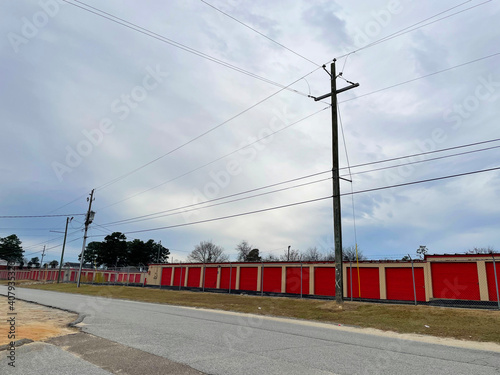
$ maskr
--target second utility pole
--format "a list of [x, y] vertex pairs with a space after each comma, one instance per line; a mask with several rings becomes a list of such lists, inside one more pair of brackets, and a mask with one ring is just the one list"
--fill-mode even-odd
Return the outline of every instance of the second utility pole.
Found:
[[[333, 192], [333, 211], [334, 233], [335, 257], [335, 295], [337, 304], [343, 303], [343, 272], [342, 259], [343, 261], [342, 244], [341, 215], [340, 186], [339, 165], [338, 131], [337, 106], [337, 94], [359, 86], [359, 83], [353, 83], [348, 81], [351, 85], [338, 90], [336, 87], [336, 77], [337, 79], [335, 64], [336, 60], [335, 58], [331, 64], [331, 72], [329, 73], [331, 80], [331, 92], [319, 97], [314, 97], [315, 102], [331, 96], [332, 126], [332, 153], [333, 165], [332, 170]], [[327, 66], [323, 65], [324, 70]]]
[[77, 288], [80, 288], [81, 274], [84, 262], [84, 255], [87, 236], [88, 227], [91, 222], [92, 222], [93, 218], [93, 213], [91, 210], [91, 208], [93, 200], [94, 189], [93, 189], [90, 194], [89, 206], [85, 222], [85, 229], [84, 233], [82, 249], [77, 282]]

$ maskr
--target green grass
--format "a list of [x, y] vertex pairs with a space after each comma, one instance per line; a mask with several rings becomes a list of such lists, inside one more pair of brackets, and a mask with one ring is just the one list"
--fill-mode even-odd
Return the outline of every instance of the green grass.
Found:
[[77, 289], [75, 284], [28, 284], [21, 285], [29, 288], [139, 301], [224, 310], [273, 316], [294, 318], [372, 328], [403, 333], [413, 333], [469, 340], [500, 343], [500, 311], [432, 307], [428, 306], [395, 305], [353, 302], [345, 302], [341, 308], [333, 301], [271, 297], [266, 297], [231, 294], [206, 293], [188, 291], [162, 290], [136, 287], [83, 285]]

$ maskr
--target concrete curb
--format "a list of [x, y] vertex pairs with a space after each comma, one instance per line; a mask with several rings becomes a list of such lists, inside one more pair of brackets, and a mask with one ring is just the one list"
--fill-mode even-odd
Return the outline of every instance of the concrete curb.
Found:
[[[16, 341], [14, 346], [17, 348], [25, 344], [31, 343], [34, 342], [33, 340], [24, 338]], [[0, 346], [0, 351], [9, 350], [10, 348], [10, 344], [7, 344]]]
[[[81, 327], [76, 327], [76, 325], [82, 322], [87, 315], [71, 310], [62, 308], [29, 300], [21, 298], [15, 298], [18, 300], [25, 302], [34, 304], [51, 308], [75, 314], [78, 314], [78, 316], [74, 321], [69, 323], [66, 325], [67, 327], [76, 328], [80, 330], [81, 332]], [[8, 296], [0, 292], [0, 296], [3, 296], [7, 297]], [[22, 339], [18, 341], [26, 340], [30, 340], [28, 339]], [[1, 351], [3, 347], [3, 345], [0, 349]], [[29, 341], [33, 343], [33, 340]]]

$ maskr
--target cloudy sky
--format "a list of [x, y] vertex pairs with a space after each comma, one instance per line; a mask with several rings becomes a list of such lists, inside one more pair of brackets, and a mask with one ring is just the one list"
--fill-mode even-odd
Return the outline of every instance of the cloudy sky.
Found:
[[[89, 241], [98, 240], [113, 231], [125, 232], [128, 238], [161, 240], [177, 260], [183, 260], [198, 242], [211, 239], [235, 259], [235, 247], [243, 238], [266, 254], [280, 255], [289, 245], [302, 251], [314, 246], [326, 252], [333, 244], [331, 160], [332, 156], [330, 99], [316, 102], [307, 95], [320, 96], [330, 91], [330, 77], [320, 66], [337, 58], [338, 88], [357, 82], [361, 86], [338, 95], [344, 138], [339, 137], [340, 163], [344, 177], [353, 181], [341, 183], [344, 246], [357, 244], [370, 259], [399, 258], [425, 244], [431, 253], [463, 252], [472, 247], [500, 246], [500, 170], [366, 192], [362, 191], [499, 167], [500, 59], [499, 3], [495, 1], [304, 1], [186, 1], [1, 0], [0, 104], [2, 135], [0, 139], [0, 215], [62, 215], [42, 218], [0, 218], [0, 237], [16, 233], [23, 242], [27, 257], [40, 256], [44, 245], [48, 250], [45, 260], [59, 259], [66, 215], [77, 215], [70, 224], [66, 260], [75, 261], [81, 249], [86, 198], [95, 188], [95, 220], [89, 231]], [[186, 224], [299, 203], [305, 203], [259, 213], [191, 225]], [[205, 205], [183, 208], [208, 200]]]

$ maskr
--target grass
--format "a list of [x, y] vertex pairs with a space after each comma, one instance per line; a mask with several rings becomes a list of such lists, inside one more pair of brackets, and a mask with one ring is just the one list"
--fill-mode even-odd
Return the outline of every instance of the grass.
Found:
[[341, 309], [334, 301], [328, 300], [299, 299], [279, 297], [265, 297], [234, 294], [205, 293], [188, 291], [164, 290], [135, 287], [83, 285], [77, 289], [75, 284], [38, 284], [17, 282], [18, 285], [29, 288], [139, 301], [224, 310], [273, 316], [294, 318], [372, 328], [402, 333], [413, 333], [475, 341], [500, 343], [500, 311], [433, 307], [429, 306], [397, 305], [353, 302], [345, 302]]

